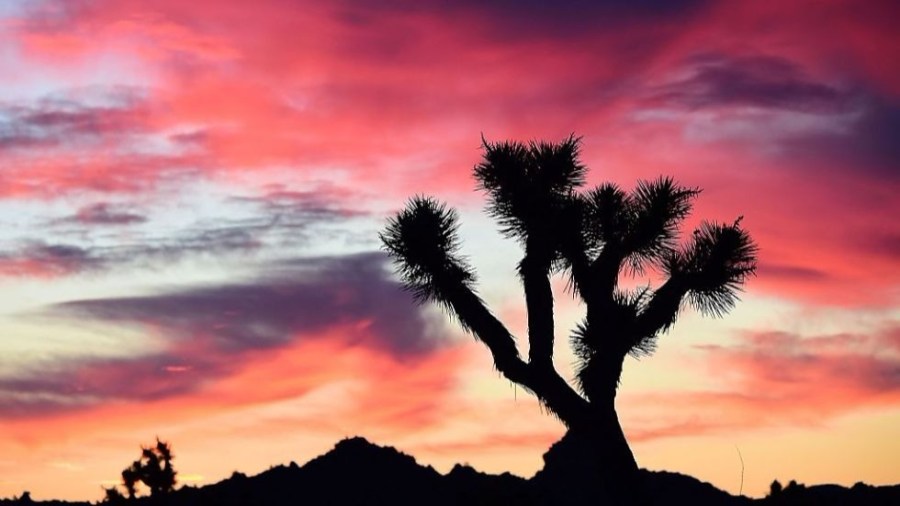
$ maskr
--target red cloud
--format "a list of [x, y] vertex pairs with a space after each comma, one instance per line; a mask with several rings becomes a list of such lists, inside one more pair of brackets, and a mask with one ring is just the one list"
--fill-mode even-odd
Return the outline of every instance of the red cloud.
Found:
[[[313, 339], [300, 340], [290, 347], [246, 353], [230, 376], [205, 382], [201, 388], [133, 403], [120, 401], [100, 404], [88, 409], [3, 421], [4, 426], [11, 438], [23, 444], [45, 444], [48, 434], [63, 439], [139, 426], [158, 431], [175, 424], [184, 424], [252, 406], [260, 407], [290, 399], [299, 399], [333, 385], [345, 385], [346, 397], [321, 405], [311, 398], [308, 415], [285, 419], [284, 423], [293, 428], [300, 426], [333, 433], [367, 433], [373, 430], [402, 434], [423, 429], [444, 419], [449, 408], [448, 397], [454, 393], [454, 373], [467, 360], [465, 348], [448, 348], [411, 360], [402, 360], [384, 351], [356, 344], [365, 332], [351, 325], [332, 328]], [[155, 390], [164, 387], [155, 373], [146, 385]], [[91, 381], [124, 381], [121, 377], [94, 377]], [[193, 372], [168, 370], [174, 381], [180, 381], [174, 377]], [[140, 383], [142, 370], [135, 369], [130, 377]]]
[[[29, 60], [76, 63], [102, 55], [140, 63], [147, 71], [147, 86], [127, 100], [103, 108], [75, 100], [76, 113], [55, 110], [47, 100], [33, 115], [20, 115], [6, 141], [20, 147], [0, 152], [0, 162], [18, 169], [0, 185], [0, 195], [51, 196], [83, 189], [105, 192], [153, 192], [155, 183], [166, 177], [237, 178], [242, 186], [273, 167], [268, 180], [288, 166], [295, 181], [338, 179], [366, 198], [399, 202], [413, 193], [432, 192], [454, 199], [472, 199], [471, 167], [477, 160], [480, 131], [489, 139], [560, 138], [574, 131], [585, 136], [585, 162], [594, 169], [594, 181], [612, 179], [629, 186], [636, 178], [671, 173], [684, 183], [705, 188], [697, 215], [726, 221], [741, 215], [762, 246], [760, 275], [749, 290], [822, 304], [851, 306], [892, 304], [898, 272], [895, 184], [896, 149], [889, 135], [897, 125], [898, 68], [877, 55], [896, 36], [884, 22], [897, 8], [888, 3], [829, 2], [827, 18], [809, 16], [806, 2], [776, 5], [753, 3], [695, 6], [671, 23], [672, 9], [587, 6], [545, 12], [537, 5], [463, 3], [451, 8], [426, 2], [411, 10], [364, 4], [324, 4], [269, 1], [247, 10], [241, 2], [145, 2], [105, 0], [40, 12], [12, 25], [15, 45]], [[165, 149], [149, 152], [142, 144], [163, 145]], [[43, 141], [42, 149], [26, 147]]]

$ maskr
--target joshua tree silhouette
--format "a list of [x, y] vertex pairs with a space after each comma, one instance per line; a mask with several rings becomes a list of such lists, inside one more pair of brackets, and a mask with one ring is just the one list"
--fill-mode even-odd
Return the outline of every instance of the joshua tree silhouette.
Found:
[[[476, 273], [459, 253], [458, 213], [428, 196], [413, 196], [404, 209], [390, 219], [379, 239], [395, 262], [406, 287], [413, 292], [419, 302], [434, 301], [458, 318], [461, 325], [489, 348], [498, 372], [532, 393], [568, 427], [561, 444], [570, 450], [560, 463], [571, 480], [597, 482], [614, 500], [627, 501], [638, 485], [637, 464], [622, 431], [614, 405], [625, 355], [644, 356], [654, 352], [658, 337], [674, 323], [685, 300], [705, 315], [721, 316], [733, 306], [743, 282], [755, 272], [757, 246], [741, 225], [741, 217], [730, 224], [703, 222], [686, 241], [679, 242], [679, 228], [701, 190], [677, 185], [671, 177], [639, 182], [631, 193], [607, 182], [584, 192], [586, 169], [579, 159], [580, 139], [572, 136], [558, 143], [483, 142], [483, 158], [473, 171], [481, 189], [487, 193], [489, 214], [497, 220], [503, 234], [518, 241], [525, 251], [517, 270], [524, 288], [528, 327], [528, 360], [521, 357], [512, 333], [489, 310], [475, 291]], [[556, 371], [553, 361], [555, 331], [551, 275], [566, 273], [572, 290], [585, 304], [587, 314], [571, 335], [571, 344], [579, 361], [574, 388]], [[650, 267], [664, 279], [657, 287], [628, 290], [619, 287], [620, 275], [641, 275]]]
[[157, 438], [156, 445], [149, 447], [142, 447], [141, 459], [135, 461], [121, 473], [124, 487], [130, 499], [135, 499], [138, 481], [144, 483], [150, 490], [152, 496], [160, 496], [173, 491], [176, 483], [176, 472], [172, 465], [173, 455], [169, 444]]

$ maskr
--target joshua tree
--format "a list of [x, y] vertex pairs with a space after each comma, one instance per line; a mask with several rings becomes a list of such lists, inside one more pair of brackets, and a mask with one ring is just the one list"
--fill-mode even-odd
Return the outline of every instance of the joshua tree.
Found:
[[142, 447], [141, 458], [135, 461], [121, 473], [124, 487], [130, 500], [136, 497], [136, 487], [138, 482], [144, 483], [150, 490], [152, 496], [164, 495], [172, 491], [176, 482], [176, 473], [172, 465], [173, 457], [170, 444], [161, 441], [157, 438], [156, 446]]
[[142, 448], [142, 453], [140, 473], [140, 479], [151, 491], [151, 496], [163, 495], [172, 491], [176, 482], [176, 473], [172, 466], [173, 455], [169, 444], [161, 441], [157, 438], [155, 447]]
[[133, 499], [136, 497], [137, 485], [140, 480], [141, 464], [139, 460], [134, 462], [121, 473], [123, 484], [129, 499]]
[[[638, 468], [620, 425], [615, 408], [615, 399], [625, 356], [647, 356], [654, 351], [658, 337], [674, 323], [685, 302], [707, 315], [721, 316], [731, 308], [745, 279], [754, 273], [757, 247], [737, 220], [730, 224], [703, 222], [686, 241], [679, 242], [679, 229], [700, 189], [680, 186], [669, 177], [639, 182], [630, 193], [609, 182], [584, 191], [586, 168], [579, 160], [580, 139], [571, 136], [559, 143], [483, 142], [483, 158], [473, 171], [481, 189], [488, 195], [488, 213], [497, 220], [504, 235], [517, 240], [525, 252], [517, 268], [525, 293], [529, 343], [527, 360], [520, 356], [513, 334], [490, 311], [475, 291], [476, 273], [459, 253], [458, 213], [430, 197], [414, 196], [403, 210], [390, 219], [380, 237], [406, 285], [420, 302], [435, 301], [457, 318], [462, 326], [490, 349], [497, 371], [534, 394], [540, 402], [566, 425], [568, 446], [582, 450], [577, 460], [583, 476], [604, 480], [608, 492], [622, 500], [636, 484]], [[568, 276], [570, 289], [584, 302], [587, 314], [571, 335], [571, 344], [579, 362], [573, 387], [558, 373], [553, 364], [555, 330], [551, 276], [558, 273]], [[644, 274], [650, 268], [663, 280], [656, 287], [627, 290], [619, 286], [620, 276]]]

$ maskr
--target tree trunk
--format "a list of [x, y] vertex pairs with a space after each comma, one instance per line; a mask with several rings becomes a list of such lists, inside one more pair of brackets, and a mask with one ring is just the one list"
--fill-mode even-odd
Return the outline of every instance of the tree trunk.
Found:
[[566, 420], [569, 429], [563, 438], [544, 455], [545, 467], [538, 475], [539, 488], [546, 490], [547, 503], [557, 502], [561, 503], [582, 504], [588, 501], [594, 503], [620, 505], [643, 504], [637, 463], [625, 437], [615, 409], [615, 401], [619, 377], [624, 356], [608, 353], [590, 364], [588, 373], [590, 377], [588, 409], [577, 419]]
[[591, 421], [592, 427], [588, 428], [586, 436], [582, 436], [583, 444], [588, 445], [592, 448], [596, 461], [595, 466], [599, 467], [601, 484], [607, 489], [608, 493], [614, 504], [635, 504], [640, 491], [638, 481], [638, 466], [619, 422], [612, 399], [607, 407], [597, 408], [596, 419]]
[[554, 444], [544, 455], [545, 467], [537, 474], [535, 479], [545, 504], [584, 504], [588, 503], [620, 505], [640, 504], [641, 491], [637, 464], [626, 440], [614, 410], [607, 410], [595, 414], [590, 421], [571, 427], [560, 441]]

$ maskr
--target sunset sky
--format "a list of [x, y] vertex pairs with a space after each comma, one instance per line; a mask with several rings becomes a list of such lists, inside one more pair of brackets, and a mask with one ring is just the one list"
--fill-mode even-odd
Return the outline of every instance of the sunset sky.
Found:
[[[472, 177], [483, 137], [492, 141], [580, 137], [590, 185], [609, 180], [631, 189], [637, 180], [666, 175], [701, 189], [689, 227], [704, 219], [741, 222], [760, 245], [759, 268], [734, 311], [718, 321], [686, 309], [651, 358], [627, 360], [618, 400], [620, 418], [640, 466], [688, 473], [732, 493], [743, 493], [763, 496], [771, 481], [900, 483], [900, 3], [888, 1], [472, 1], [0, 0], [0, 498], [31, 491], [33, 497], [96, 500], [156, 436], [173, 444], [180, 483], [196, 485], [320, 455], [343, 437], [358, 435], [399, 449], [444, 472], [458, 461], [485, 471], [532, 475], [542, 464], [541, 455], [565, 430], [535, 400], [494, 372], [488, 352], [435, 307], [417, 307], [400, 286], [377, 238], [387, 219], [415, 194], [432, 194], [460, 210], [464, 251], [478, 271], [480, 294], [519, 337], [526, 328], [523, 297], [515, 272], [521, 250], [498, 233]], [[574, 360], [565, 338], [582, 311], [558, 278], [557, 365], [569, 376]]]

